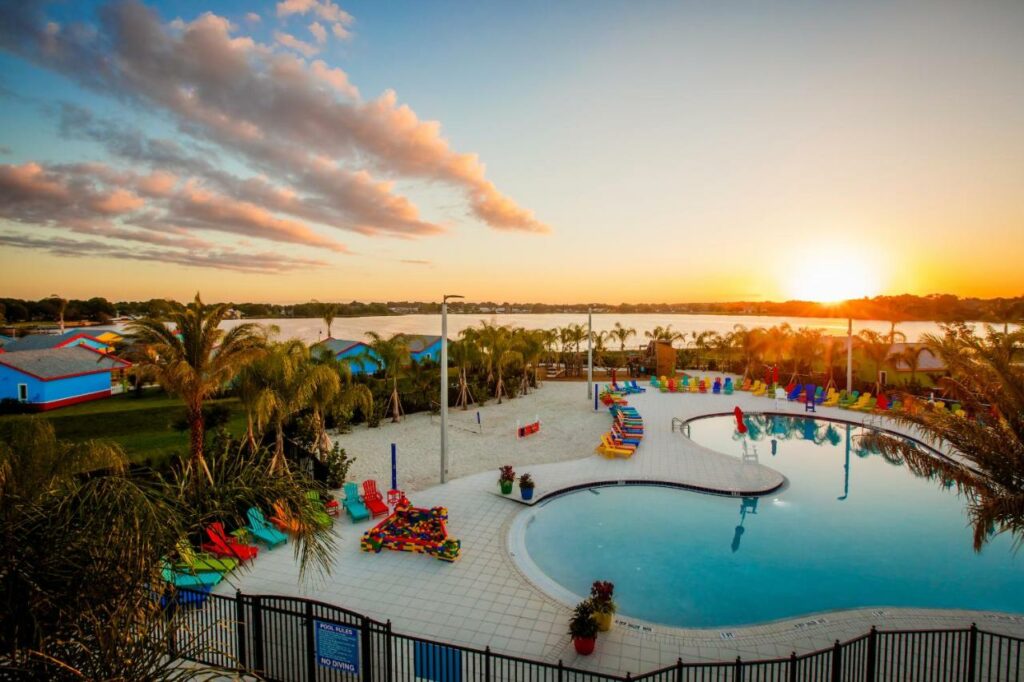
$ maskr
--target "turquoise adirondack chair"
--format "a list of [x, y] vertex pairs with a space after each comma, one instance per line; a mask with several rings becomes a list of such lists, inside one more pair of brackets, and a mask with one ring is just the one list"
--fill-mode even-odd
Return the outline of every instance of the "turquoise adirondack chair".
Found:
[[344, 484], [344, 489], [345, 499], [343, 503], [344, 508], [353, 522], [369, 518], [370, 512], [360, 498], [358, 487], [354, 482], [349, 482]]
[[261, 510], [255, 507], [251, 507], [246, 514], [249, 521], [248, 529], [255, 539], [265, 544], [271, 549], [279, 545], [287, 543], [287, 536], [269, 524], [266, 520]]
[[208, 587], [218, 584], [223, 578], [223, 574], [215, 571], [203, 571], [199, 572], [193, 571], [174, 570], [169, 563], [165, 561], [162, 567], [162, 577], [166, 582], [171, 583], [176, 587], [181, 588], [193, 588]]

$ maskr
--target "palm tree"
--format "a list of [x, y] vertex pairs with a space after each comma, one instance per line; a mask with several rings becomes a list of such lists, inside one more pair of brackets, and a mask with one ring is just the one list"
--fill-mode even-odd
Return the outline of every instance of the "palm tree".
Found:
[[574, 346], [574, 364], [578, 375], [582, 369], [582, 360], [580, 351], [580, 347], [583, 341], [587, 339], [588, 335], [587, 331], [582, 324], [572, 324], [567, 326], [569, 342]]
[[883, 387], [880, 378], [880, 370], [890, 356], [891, 347], [887, 336], [871, 330], [862, 330], [858, 335], [858, 341], [864, 355], [872, 362], [875, 378], [875, 387], [876, 393], [881, 392]]
[[610, 333], [611, 337], [618, 341], [620, 345], [620, 351], [624, 353], [626, 348], [626, 342], [637, 333], [635, 328], [624, 327], [620, 322], [616, 321], [613, 328]]
[[998, 298], [990, 302], [990, 312], [988, 318], [995, 322], [1002, 323], [1003, 327], [1003, 334], [1009, 334], [1009, 323], [1020, 323], [1024, 317], [1024, 302], [1020, 299], [1012, 299]]
[[764, 336], [763, 342], [765, 353], [771, 355], [776, 366], [781, 367], [783, 359], [787, 357], [791, 349], [793, 338], [792, 329], [788, 323], [784, 323], [780, 325], [774, 325], [763, 332]]
[[69, 301], [57, 294], [51, 294], [49, 299], [56, 303], [58, 310], [58, 319], [60, 331], [63, 334], [65, 330], [65, 326], [64, 315]]
[[229, 309], [228, 304], [205, 305], [197, 292], [194, 301], [181, 310], [170, 314], [167, 321], [174, 325], [174, 330], [161, 319], [147, 318], [131, 322], [127, 328], [133, 340], [149, 347], [149, 357], [143, 362], [152, 366], [158, 381], [167, 391], [183, 399], [190, 432], [190, 455], [186, 468], [205, 472], [207, 479], [212, 481], [204, 457], [204, 429], [202, 409], [206, 399], [221, 389], [235, 377], [242, 367], [263, 354], [266, 343], [266, 333], [258, 325], [246, 323], [225, 331], [219, 328]]
[[318, 303], [321, 317], [325, 323], [327, 330], [327, 338], [332, 338], [331, 327], [338, 313], [338, 306], [333, 303], [320, 303], [314, 300], [314, 303]]
[[456, 405], [463, 410], [468, 410], [468, 404], [474, 400], [468, 385], [468, 368], [473, 363], [479, 361], [480, 355], [479, 347], [463, 333], [463, 338], [449, 345], [449, 360], [456, 366], [458, 373], [458, 389]]
[[911, 382], [916, 384], [916, 373], [920, 365], [920, 358], [923, 353], [927, 351], [927, 346], [910, 346], [908, 345], [898, 352], [893, 352], [888, 359], [895, 364], [901, 361], [908, 366], [911, 372]]
[[753, 370], [756, 363], [760, 360], [760, 356], [765, 346], [766, 339], [763, 328], [749, 329], [740, 324], [736, 324], [731, 335], [733, 346], [739, 350], [743, 358], [744, 366], [743, 379], [747, 378]]
[[329, 350], [325, 349], [319, 355], [311, 358], [312, 363], [325, 366], [337, 375], [338, 379], [336, 391], [334, 382], [328, 380], [316, 382], [310, 395], [308, 405], [312, 413], [314, 427], [316, 431], [312, 436], [320, 458], [323, 462], [334, 446], [327, 433], [326, 416], [337, 408], [349, 410], [359, 408], [365, 416], [373, 413], [373, 395], [369, 388], [363, 384], [354, 382], [350, 362], [346, 359], [337, 359]]
[[494, 396], [498, 403], [501, 404], [503, 396], [507, 395], [504, 384], [504, 371], [506, 367], [516, 361], [522, 362], [522, 354], [517, 351], [513, 350], [513, 334], [507, 326], [493, 325], [484, 322], [480, 331], [480, 341], [486, 357], [489, 376], [489, 380], [496, 375], [495, 392]]
[[664, 341], [673, 342], [682, 339], [684, 335], [682, 333], [674, 331], [671, 324], [664, 327], [655, 326], [653, 330], [649, 330], [644, 332], [646, 338], [656, 341]]
[[702, 331], [694, 331], [690, 333], [693, 340], [693, 344], [697, 352], [697, 363], [699, 368], [703, 369], [704, 365], [703, 362], [705, 354], [712, 344], [718, 333], [708, 330]]
[[946, 446], [956, 454], [954, 458], [943, 457], [926, 448], [917, 448], [902, 438], [881, 435], [876, 438], [883, 453], [890, 461], [906, 464], [914, 473], [947, 483], [955, 483], [968, 500], [973, 529], [975, 550], [979, 550], [996, 532], [1010, 532], [1018, 542], [1024, 542], [1024, 388], [1024, 368], [1016, 360], [1024, 348], [1024, 333], [1000, 334], [989, 326], [985, 337], [980, 337], [964, 325], [946, 325], [943, 336], [926, 339], [930, 349], [941, 357], [950, 373], [949, 381], [966, 411], [975, 417], [965, 419], [942, 410], [905, 411], [894, 416], [900, 423], [920, 430], [940, 446]]
[[824, 338], [824, 334], [821, 330], [802, 327], [794, 334], [791, 345], [791, 351], [794, 361], [794, 370], [799, 373], [812, 374], [814, 360], [820, 356]]
[[390, 380], [393, 388], [385, 410], [391, 410], [393, 423], [400, 421], [403, 412], [397, 383], [405, 365], [410, 361], [410, 353], [407, 340], [404, 334], [397, 334], [387, 339], [375, 332], [366, 332], [370, 340], [369, 346], [371, 351], [383, 366], [386, 381]]
[[540, 358], [544, 352], [546, 334], [541, 330], [528, 330], [520, 328], [513, 331], [513, 348], [519, 352], [525, 365], [521, 391], [524, 395], [528, 393], [531, 373], [536, 383], [537, 368]]

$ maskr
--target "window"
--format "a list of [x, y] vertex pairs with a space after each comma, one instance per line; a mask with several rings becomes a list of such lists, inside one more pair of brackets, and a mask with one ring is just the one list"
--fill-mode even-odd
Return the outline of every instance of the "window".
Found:
[[879, 382], [882, 386], [886, 386], [888, 382], [887, 379], [887, 370], [880, 370], [879, 373]]
[[17, 384], [18, 401], [23, 403], [28, 401], [28, 385], [24, 383]]

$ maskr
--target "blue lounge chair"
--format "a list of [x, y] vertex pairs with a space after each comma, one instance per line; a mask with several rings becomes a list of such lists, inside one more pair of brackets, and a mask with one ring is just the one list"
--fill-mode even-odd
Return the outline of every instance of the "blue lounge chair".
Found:
[[791, 401], [795, 401], [799, 396], [803, 389], [803, 384], [797, 384], [791, 392], [787, 396], [787, 400]]
[[169, 609], [179, 607], [192, 607], [199, 608], [206, 602], [211, 590], [211, 586], [207, 585], [197, 586], [177, 589], [173, 593], [169, 590], [159, 595], [159, 604], [162, 609]]
[[261, 510], [255, 507], [251, 507], [246, 514], [249, 521], [248, 530], [256, 540], [265, 544], [271, 549], [278, 545], [287, 543], [287, 536], [283, 533], [272, 526], [267, 522]]
[[731, 377], [727, 377], [723, 385], [723, 392], [725, 395], [729, 395], [733, 394], [734, 389], [733, 382]]
[[358, 490], [358, 486], [353, 482], [344, 483], [344, 490], [345, 498], [343, 502], [343, 507], [353, 522], [357, 521], [364, 520], [370, 517], [370, 512], [361, 499]]
[[712, 391], [713, 394], [720, 394], [722, 390], [722, 383], [720, 378], [716, 378], [713, 384]]
[[643, 393], [647, 391], [644, 387], [640, 387], [635, 380], [629, 380], [629, 384], [633, 390], [634, 393]]

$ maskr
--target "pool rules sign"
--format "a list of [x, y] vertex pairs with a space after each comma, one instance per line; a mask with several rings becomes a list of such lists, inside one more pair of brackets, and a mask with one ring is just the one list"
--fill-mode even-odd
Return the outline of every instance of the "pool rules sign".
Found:
[[343, 672], [354, 674], [359, 674], [359, 630], [353, 627], [315, 620], [315, 640], [316, 658], [318, 665]]

